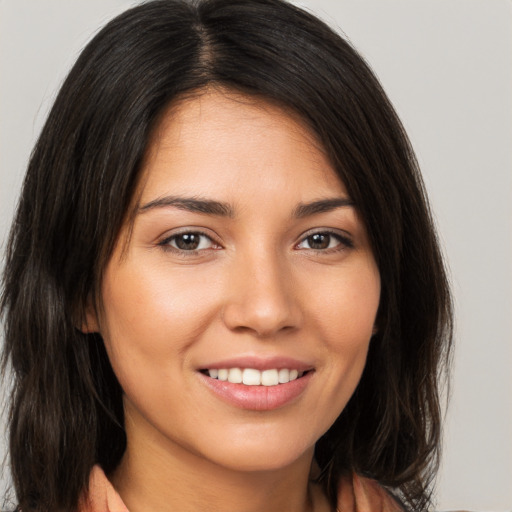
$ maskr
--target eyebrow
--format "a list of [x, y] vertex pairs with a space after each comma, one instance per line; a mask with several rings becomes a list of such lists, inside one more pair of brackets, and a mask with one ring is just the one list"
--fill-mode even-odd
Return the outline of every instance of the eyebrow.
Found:
[[[193, 197], [164, 196], [151, 201], [139, 207], [138, 211], [141, 213], [158, 208], [172, 207], [191, 212], [195, 212], [210, 215], [233, 218], [235, 215], [233, 208], [228, 203], [207, 199], [201, 199]], [[331, 211], [338, 208], [355, 206], [353, 202], [350, 198], [341, 197], [314, 201], [309, 203], [300, 203], [295, 209], [292, 216], [296, 218], [303, 218], [308, 216]]]
[[354, 203], [351, 199], [344, 197], [333, 198], [315, 201], [308, 203], [300, 203], [294, 211], [293, 216], [297, 218], [303, 218], [312, 215], [327, 212], [344, 207], [353, 207]]
[[234, 217], [234, 213], [233, 209], [229, 204], [213, 200], [190, 197], [191, 198], [172, 196], [164, 196], [149, 202], [144, 205], [139, 207], [139, 212], [141, 213], [158, 208], [168, 207], [172, 207], [191, 212], [195, 212], [224, 217]]

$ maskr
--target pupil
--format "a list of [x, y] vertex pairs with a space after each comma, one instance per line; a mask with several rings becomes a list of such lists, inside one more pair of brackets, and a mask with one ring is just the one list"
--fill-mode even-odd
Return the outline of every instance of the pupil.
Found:
[[324, 249], [328, 248], [330, 241], [330, 235], [326, 234], [318, 233], [310, 236], [308, 239], [309, 244], [312, 249]]
[[199, 245], [200, 239], [199, 235], [192, 233], [189, 233], [180, 235], [176, 238], [176, 244], [179, 249], [186, 250], [196, 250]]

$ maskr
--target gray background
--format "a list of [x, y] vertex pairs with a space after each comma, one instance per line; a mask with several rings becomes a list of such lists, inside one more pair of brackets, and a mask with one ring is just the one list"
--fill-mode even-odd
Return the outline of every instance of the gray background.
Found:
[[[457, 314], [457, 343], [451, 402], [446, 422], [443, 464], [438, 484], [439, 510], [459, 508], [493, 511], [512, 510], [512, 241], [512, 45], [512, 2], [508, 0], [303, 0], [297, 3], [315, 12], [332, 25], [339, 26], [375, 69], [408, 130], [422, 167], [451, 271]], [[5, 239], [29, 154], [58, 87], [85, 42], [112, 16], [137, 2], [125, 0], [0, 0], [0, 256], [4, 251]]]

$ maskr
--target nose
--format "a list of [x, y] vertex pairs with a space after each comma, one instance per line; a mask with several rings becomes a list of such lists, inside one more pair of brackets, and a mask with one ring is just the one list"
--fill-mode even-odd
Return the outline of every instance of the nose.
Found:
[[298, 290], [294, 283], [293, 274], [288, 268], [284, 257], [280, 258], [278, 254], [268, 254], [258, 255], [241, 255], [230, 270], [226, 296], [222, 314], [225, 325], [231, 330], [242, 332], [249, 332], [258, 337], [263, 338], [272, 337], [282, 331], [289, 331], [300, 327], [303, 317], [301, 308], [299, 304]]

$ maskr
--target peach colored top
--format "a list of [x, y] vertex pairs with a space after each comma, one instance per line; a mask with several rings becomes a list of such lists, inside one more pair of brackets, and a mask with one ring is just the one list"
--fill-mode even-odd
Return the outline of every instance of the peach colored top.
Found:
[[[337, 507], [337, 512], [404, 512], [397, 502], [375, 481], [353, 474], [352, 477], [343, 477], [340, 483]], [[87, 497], [81, 500], [79, 512], [129, 512], [122, 500], [99, 466], [95, 466], [91, 472], [89, 484], [89, 493]]]

